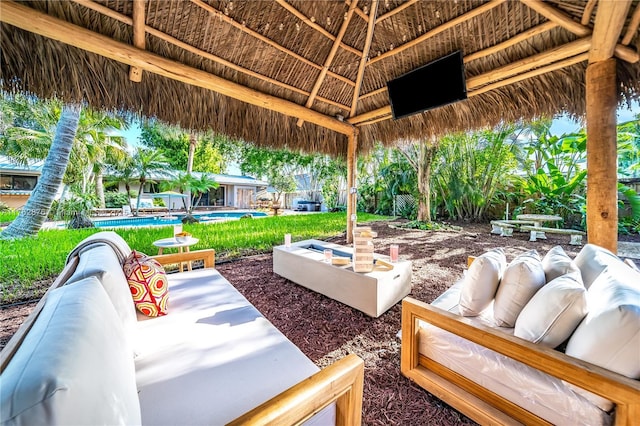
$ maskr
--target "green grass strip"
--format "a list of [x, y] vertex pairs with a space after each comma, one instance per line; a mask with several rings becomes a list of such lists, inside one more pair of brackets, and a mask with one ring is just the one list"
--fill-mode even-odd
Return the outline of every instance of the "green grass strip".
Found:
[[[324, 239], [344, 233], [346, 226], [346, 214], [342, 212], [301, 215], [295, 215], [227, 221], [205, 224], [184, 225], [183, 230], [191, 234], [200, 241], [190, 249], [195, 250], [212, 248], [216, 250], [216, 260], [231, 259], [254, 254], [270, 252], [273, 246], [283, 244], [284, 233], [291, 233], [293, 242], [311, 238]], [[42, 230], [34, 237], [10, 241], [0, 240], [0, 305], [42, 296], [42, 287], [37, 284], [44, 280], [50, 280], [62, 271], [67, 254], [81, 241], [88, 236], [101, 230], [95, 228], [78, 230]], [[122, 228], [113, 230], [125, 239], [132, 249], [151, 255], [157, 254], [158, 250], [152, 243], [156, 240], [173, 236], [173, 226], [159, 227]], [[381, 216], [359, 213], [358, 218], [359, 222], [388, 219]]]

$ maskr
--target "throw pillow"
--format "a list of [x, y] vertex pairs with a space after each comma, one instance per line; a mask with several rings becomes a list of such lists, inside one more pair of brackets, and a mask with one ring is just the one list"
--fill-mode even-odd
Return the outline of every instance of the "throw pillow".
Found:
[[549, 282], [560, 276], [573, 272], [580, 272], [574, 261], [569, 257], [561, 246], [556, 246], [549, 250], [542, 260], [542, 265], [544, 270], [546, 282]]
[[557, 278], [543, 286], [524, 307], [517, 319], [515, 325], [514, 335], [529, 341], [553, 348], [557, 347], [570, 336], [587, 313], [587, 295], [578, 273], [570, 273]]
[[135, 305], [138, 310], [145, 315], [153, 317], [165, 315], [167, 313], [168, 291], [168, 284], [166, 274], [163, 267], [155, 260], [142, 253], [138, 252], [134, 250], [125, 261], [123, 268], [124, 273], [128, 281]]
[[503, 250], [499, 248], [484, 253], [476, 258], [471, 265], [464, 278], [460, 295], [459, 311], [462, 316], [477, 316], [486, 308], [490, 305], [494, 298], [500, 280], [503, 272], [506, 266], [506, 258]]
[[536, 250], [531, 250], [517, 256], [506, 268], [499, 285], [495, 298], [493, 310], [494, 318], [498, 326], [505, 327], [514, 327], [517, 318], [524, 307], [539, 289], [546, 283], [544, 271], [540, 257]]

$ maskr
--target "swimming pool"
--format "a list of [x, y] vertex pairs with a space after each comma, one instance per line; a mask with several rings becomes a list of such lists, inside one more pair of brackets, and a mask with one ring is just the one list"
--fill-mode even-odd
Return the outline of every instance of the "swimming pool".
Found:
[[[135, 217], [114, 219], [94, 220], [95, 226], [99, 228], [126, 227], [159, 226], [168, 226], [182, 223], [181, 220], [185, 214], [173, 214], [170, 216]], [[254, 217], [264, 217], [268, 216], [266, 213], [257, 211], [244, 210], [246, 211], [235, 211], [217, 212], [197, 213], [192, 215], [197, 218], [203, 223], [223, 219], [238, 219], [248, 213]]]

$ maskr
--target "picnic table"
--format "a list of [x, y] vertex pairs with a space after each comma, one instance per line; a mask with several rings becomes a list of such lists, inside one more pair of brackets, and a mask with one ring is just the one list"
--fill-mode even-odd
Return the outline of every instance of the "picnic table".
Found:
[[[533, 214], [521, 214], [516, 217], [518, 220], [533, 221], [533, 228], [543, 228], [543, 222], [558, 222], [562, 220], [562, 217], [555, 215]], [[535, 241], [537, 239], [546, 239], [545, 232], [541, 230], [537, 231], [535, 230], [531, 230], [531, 241]]]

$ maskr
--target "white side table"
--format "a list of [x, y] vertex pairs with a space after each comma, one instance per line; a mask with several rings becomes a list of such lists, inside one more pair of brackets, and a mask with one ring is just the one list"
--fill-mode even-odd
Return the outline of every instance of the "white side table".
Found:
[[[166, 238], [154, 241], [153, 245], [159, 248], [158, 251], [158, 255], [162, 255], [165, 248], [177, 248], [180, 254], [184, 252], [184, 251], [189, 252], [189, 247], [199, 242], [199, 239], [195, 238], [190, 238], [185, 241], [181, 242], [178, 241], [173, 237], [169, 238]], [[183, 272], [183, 265], [181, 261], [179, 266], [180, 272]], [[187, 262], [188, 270], [192, 270], [191, 262]]]

